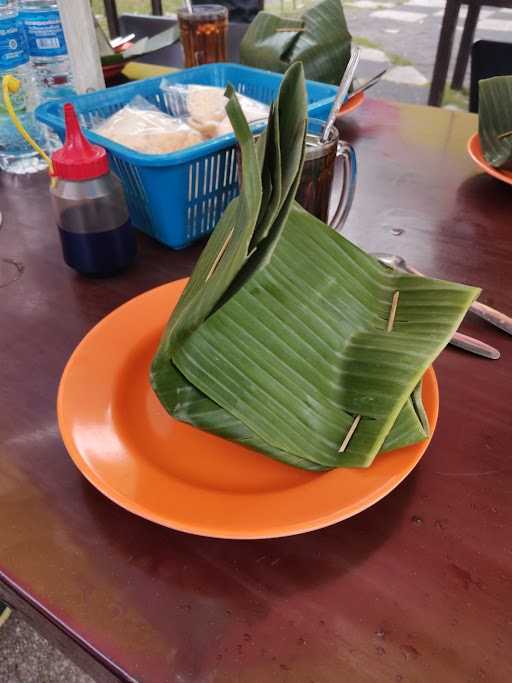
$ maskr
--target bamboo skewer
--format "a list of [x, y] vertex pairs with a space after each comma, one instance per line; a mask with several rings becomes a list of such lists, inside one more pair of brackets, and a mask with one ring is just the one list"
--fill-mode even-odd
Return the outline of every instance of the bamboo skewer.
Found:
[[226, 250], [234, 231], [234, 226], [228, 235], [221, 248], [216, 256], [208, 273], [205, 281], [207, 282], [210, 278], [217, 267], [220, 261]]
[[[397, 306], [400, 292], [397, 289], [393, 294], [386, 330], [387, 334], [392, 331], [395, 319]], [[354, 419], [338, 451], [340, 453], [345, 452], [356, 429], [361, 419], [362, 415], [357, 415]]]
[[343, 453], [346, 449], [359, 423], [361, 419], [361, 415], [357, 415], [351, 425], [338, 451], [339, 453]]
[[388, 319], [386, 331], [388, 333], [392, 331], [395, 319], [397, 306], [399, 297], [399, 290], [396, 290], [393, 295], [391, 306]]

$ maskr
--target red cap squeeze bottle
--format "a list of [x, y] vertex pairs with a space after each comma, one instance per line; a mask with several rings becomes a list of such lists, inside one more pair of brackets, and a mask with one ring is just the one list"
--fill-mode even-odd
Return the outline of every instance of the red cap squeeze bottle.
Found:
[[131, 224], [121, 184], [118, 178], [110, 171], [107, 153], [102, 147], [90, 143], [83, 134], [73, 105], [68, 103], [64, 105], [66, 134], [64, 146], [52, 154], [53, 175], [56, 179], [51, 188], [52, 201], [60, 235], [64, 259], [70, 267], [85, 275], [98, 277], [111, 275], [127, 267], [134, 261], [137, 249], [135, 232]]

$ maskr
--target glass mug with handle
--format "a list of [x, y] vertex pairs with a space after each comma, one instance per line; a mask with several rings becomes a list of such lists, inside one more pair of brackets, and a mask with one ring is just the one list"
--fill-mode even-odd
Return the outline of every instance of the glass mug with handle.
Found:
[[[319, 120], [309, 119], [308, 126], [304, 166], [296, 197], [296, 201], [310, 213], [329, 225], [337, 231], [341, 231], [350, 210], [355, 192], [357, 172], [357, 163], [354, 148], [348, 143], [340, 140], [337, 128], [333, 126], [327, 142], [321, 142], [320, 139], [325, 123]], [[337, 159], [341, 159], [341, 189], [337, 204], [333, 212], [329, 215]]]
[[[295, 199], [307, 211], [337, 231], [341, 231], [352, 206], [356, 186], [357, 172], [357, 162], [354, 148], [350, 144], [339, 139], [339, 133], [336, 127], [332, 128], [327, 142], [321, 142], [320, 138], [325, 125], [322, 120], [309, 119], [308, 124], [304, 165]], [[334, 179], [336, 175], [336, 163], [339, 158], [341, 162], [341, 186], [336, 206], [330, 215], [330, 209]], [[239, 181], [241, 182], [241, 168], [240, 149], [237, 144], [236, 151]], [[253, 125], [262, 121], [253, 121]], [[256, 133], [255, 140], [260, 136]]]

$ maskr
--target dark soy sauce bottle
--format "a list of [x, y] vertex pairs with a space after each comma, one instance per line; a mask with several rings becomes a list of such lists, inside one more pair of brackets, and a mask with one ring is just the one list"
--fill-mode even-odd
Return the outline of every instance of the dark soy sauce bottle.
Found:
[[83, 135], [73, 106], [67, 102], [64, 106], [66, 137], [64, 146], [52, 155], [54, 183], [51, 188], [52, 202], [59, 230], [64, 258], [67, 265], [84, 275], [94, 277], [105, 277], [117, 273], [133, 263], [137, 250], [135, 231], [130, 221], [120, 180], [109, 170], [108, 158], [105, 149], [88, 142]]

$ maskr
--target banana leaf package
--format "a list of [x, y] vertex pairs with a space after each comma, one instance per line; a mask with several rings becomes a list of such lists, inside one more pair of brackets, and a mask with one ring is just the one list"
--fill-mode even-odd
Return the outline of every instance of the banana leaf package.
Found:
[[252, 22], [243, 38], [240, 49], [240, 63], [260, 68], [282, 73], [293, 63], [301, 61], [304, 67], [306, 78], [333, 84], [338, 84], [345, 70], [350, 57], [351, 39], [340, 0], [321, 0], [302, 13], [301, 19], [290, 19], [261, 11]]
[[479, 136], [485, 158], [492, 166], [508, 170], [512, 170], [512, 76], [499, 76], [479, 81]]
[[421, 377], [447, 343], [479, 289], [391, 271], [295, 204], [294, 197], [303, 163], [306, 122], [306, 98], [302, 65], [290, 67], [283, 81], [277, 101], [272, 105], [267, 130], [255, 143], [235, 96], [231, 93], [227, 109], [241, 147], [242, 179], [241, 193], [226, 209], [202, 254], [164, 332], [151, 369], [151, 383], [165, 409], [176, 418], [252, 448], [286, 463], [311, 470], [370, 465], [379, 452], [425, 439], [429, 431], [421, 402]]

